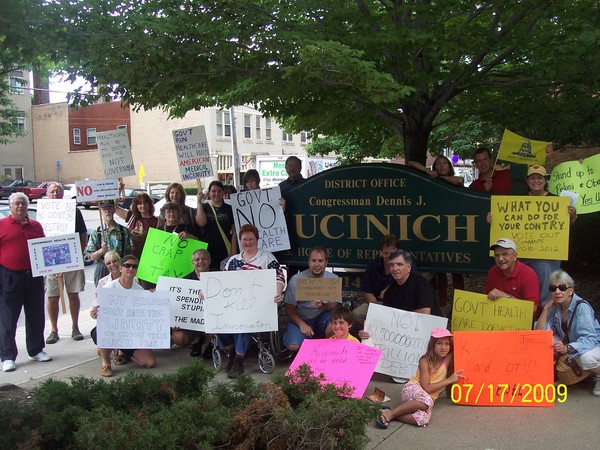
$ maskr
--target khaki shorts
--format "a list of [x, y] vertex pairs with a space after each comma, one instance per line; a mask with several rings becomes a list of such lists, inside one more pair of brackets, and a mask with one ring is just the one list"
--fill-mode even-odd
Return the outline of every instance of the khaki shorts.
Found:
[[[78, 293], [84, 291], [85, 285], [85, 274], [84, 270], [80, 270], [63, 273], [64, 285], [67, 293]], [[45, 277], [46, 279], [46, 293], [48, 297], [59, 297], [60, 294], [56, 275], [50, 275]]]

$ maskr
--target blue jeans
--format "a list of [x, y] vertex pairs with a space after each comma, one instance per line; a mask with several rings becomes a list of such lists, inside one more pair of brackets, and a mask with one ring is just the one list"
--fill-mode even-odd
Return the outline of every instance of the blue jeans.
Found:
[[[319, 314], [316, 318], [310, 319], [305, 319], [304, 322], [313, 329], [314, 334], [313, 338], [318, 339], [326, 338], [325, 331], [331, 320], [331, 312], [326, 311]], [[297, 325], [290, 321], [285, 332], [283, 339], [283, 346], [288, 347], [291, 345], [296, 345], [300, 346], [306, 337], [302, 333]]]
[[236, 353], [243, 355], [247, 352], [251, 336], [251, 333], [244, 333], [240, 334], [218, 334], [217, 336], [218, 346], [224, 349], [233, 345], [235, 348]]

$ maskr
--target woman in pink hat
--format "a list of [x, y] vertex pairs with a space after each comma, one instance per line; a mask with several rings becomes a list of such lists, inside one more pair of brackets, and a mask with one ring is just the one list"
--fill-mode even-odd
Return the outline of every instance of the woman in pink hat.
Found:
[[461, 374], [462, 370], [457, 371], [448, 376], [448, 368], [452, 366], [453, 350], [453, 343], [452, 334], [446, 328], [437, 328], [432, 330], [426, 353], [420, 358], [417, 372], [404, 387], [401, 394], [402, 403], [394, 409], [382, 409], [380, 418], [376, 420], [376, 426], [383, 429], [387, 429], [390, 421], [396, 420], [409, 424], [420, 426], [426, 426], [431, 418], [431, 411], [435, 400], [443, 389], [456, 382], [461, 378], [465, 378]]

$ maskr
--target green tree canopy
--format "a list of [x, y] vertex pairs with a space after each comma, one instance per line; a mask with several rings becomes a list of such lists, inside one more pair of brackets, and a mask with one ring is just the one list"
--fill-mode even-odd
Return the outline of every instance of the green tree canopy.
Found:
[[[50, 0], [43, 8], [54, 28], [65, 30], [52, 44], [63, 70], [88, 80], [100, 95], [119, 96], [137, 108], [166, 107], [174, 116], [205, 106], [251, 104], [292, 131], [310, 130], [314, 135], [351, 135], [370, 153], [396, 139], [409, 160], [424, 162], [432, 129], [452, 124], [455, 130], [472, 120], [508, 128], [531, 138], [573, 143], [599, 141], [598, 120], [600, 78], [598, 55], [600, 11], [597, 0], [479, 0], [307, 0], [301, 1], [261, 0], [234, 1], [230, 0]], [[444, 132], [437, 137], [436, 145], [443, 145]], [[75, 100], [82, 103], [88, 99], [80, 95]]]

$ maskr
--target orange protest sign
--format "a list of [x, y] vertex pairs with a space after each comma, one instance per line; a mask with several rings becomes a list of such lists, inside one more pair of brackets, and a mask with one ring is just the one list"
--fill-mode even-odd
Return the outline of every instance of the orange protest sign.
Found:
[[454, 347], [455, 371], [462, 370], [465, 377], [452, 386], [451, 395], [453, 403], [466, 405], [489, 406], [553, 406], [555, 401], [564, 402], [567, 396], [566, 386], [562, 385], [554, 386], [552, 335], [551, 330], [535, 331], [470, 332], [460, 331], [454, 332]]

